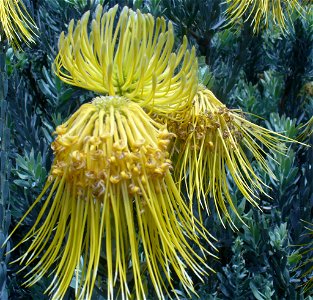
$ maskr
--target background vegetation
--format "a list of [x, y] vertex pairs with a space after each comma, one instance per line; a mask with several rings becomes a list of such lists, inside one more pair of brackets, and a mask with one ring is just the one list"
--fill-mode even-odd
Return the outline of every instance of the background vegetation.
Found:
[[[224, 0], [156, 0], [144, 1], [102, 0], [109, 8], [117, 3], [139, 9], [157, 16], [163, 16], [175, 24], [178, 45], [186, 34], [191, 44], [196, 46], [199, 62], [199, 75], [202, 82], [215, 93], [220, 100], [232, 108], [239, 108], [251, 114], [250, 118], [257, 123], [293, 138], [297, 137], [304, 130], [300, 126], [309, 120], [313, 113], [313, 16], [312, 7], [306, 11], [304, 18], [294, 17], [287, 25], [289, 32], [283, 35], [273, 24], [254, 35], [248, 23], [239, 22], [233, 27], [226, 26]], [[312, 238], [308, 229], [313, 218], [313, 149], [297, 145], [291, 145], [286, 156], [276, 155], [277, 164], [267, 160], [278, 180], [272, 180], [260, 170], [259, 175], [270, 187], [268, 192], [271, 198], [260, 195], [262, 211], [250, 206], [233, 184], [232, 195], [248, 227], [233, 217], [239, 230], [235, 232], [222, 226], [212, 205], [211, 216], [202, 216], [209, 231], [218, 238], [219, 260], [209, 261], [217, 272], [202, 279], [194, 278], [196, 290], [200, 299], [310, 299], [309, 292], [303, 293], [303, 285], [313, 274], [304, 274], [311, 264], [296, 268], [313, 256], [313, 254], [303, 252], [305, 248], [297, 246], [311, 242]], [[6, 88], [1, 110], [1, 131], [4, 137], [1, 141], [1, 209], [0, 220], [1, 226], [0, 241], [11, 227], [15, 225], [40, 192], [46, 179], [53, 157], [49, 146], [53, 138], [52, 133], [55, 127], [60, 124], [83, 103], [92, 98], [95, 94], [62, 83], [54, 74], [52, 64], [57, 52], [58, 37], [72, 18], [79, 19], [86, 10], [94, 11], [98, 1], [82, 0], [24, 1], [31, 12], [39, 28], [37, 44], [24, 52], [13, 53], [12, 48], [7, 48], [5, 57], [0, 57], [0, 63], [6, 62], [5, 76], [1, 73], [0, 80]], [[19, 256], [25, 249], [21, 248], [5, 259], [2, 248], [0, 252], [0, 283], [1, 299], [49, 299], [43, 293], [49, 282], [49, 277], [29, 289], [23, 285], [23, 274], [17, 273], [20, 268], [17, 264], [7, 264]], [[19, 231], [13, 237], [10, 244], [15, 246], [34, 222], [39, 208], [27, 217]], [[94, 299], [105, 299], [106, 275], [100, 271], [100, 283], [94, 293]], [[148, 277], [143, 273], [143, 279], [149, 291], [149, 299], [155, 299]], [[175, 281], [175, 286], [182, 299], [189, 299], [180, 289], [180, 283]], [[307, 135], [305, 142], [312, 145], [313, 138]], [[67, 299], [73, 299], [73, 290], [69, 289]]]

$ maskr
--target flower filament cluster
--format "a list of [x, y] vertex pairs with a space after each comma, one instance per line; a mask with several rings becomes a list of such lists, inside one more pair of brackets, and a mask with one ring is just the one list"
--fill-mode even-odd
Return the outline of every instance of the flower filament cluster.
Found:
[[177, 136], [175, 144], [176, 153], [173, 157], [176, 177], [179, 182], [186, 184], [191, 206], [195, 195], [202, 206], [207, 207], [207, 202], [202, 200], [207, 198], [208, 194], [212, 196], [220, 218], [224, 215], [230, 224], [234, 226], [232, 219], [225, 204], [225, 199], [230, 207], [237, 215], [241, 219], [232, 201], [226, 174], [230, 174], [238, 188], [249, 202], [257, 206], [258, 192], [266, 193], [264, 188], [265, 184], [256, 174], [246, 154], [246, 150], [250, 151], [253, 157], [270, 176], [275, 177], [268, 166], [263, 148], [260, 144], [274, 152], [285, 152], [284, 144], [288, 139], [281, 135], [270, 131], [248, 121], [240, 110], [233, 110], [229, 109], [217, 99], [211, 91], [199, 85], [199, 90], [193, 101], [193, 109], [185, 115], [183, 123], [170, 119], [162, 121], [168, 124], [168, 129]]
[[[25, 283], [33, 286], [52, 266], [57, 265], [52, 282], [48, 288], [54, 299], [64, 298], [73, 274], [77, 283], [75, 296], [79, 299], [90, 299], [97, 276], [101, 251], [105, 251], [107, 260], [108, 299], [115, 299], [116, 290], [120, 291], [123, 299], [130, 298], [130, 288], [126, 279], [127, 273], [132, 268], [136, 298], [140, 299], [145, 297], [145, 290], [143, 286], [139, 253], [139, 244], [142, 249], [152, 283], [159, 298], [164, 300], [164, 290], [168, 292], [166, 285], [173, 289], [170, 269], [173, 269], [186, 291], [193, 291], [192, 280], [185, 270], [187, 264], [200, 279], [208, 268], [203, 258], [196, 253], [189, 244], [190, 241], [199, 246], [203, 253], [212, 254], [200, 244], [200, 237], [214, 248], [210, 240], [211, 236], [193, 216], [184, 202], [170, 172], [172, 165], [167, 148], [173, 136], [164, 126], [153, 121], [138, 104], [123, 97], [115, 96], [103, 96], [95, 98], [91, 103], [82, 105], [66, 122], [56, 128], [57, 137], [52, 145], [55, 157], [49, 178], [43, 191], [30, 210], [46, 195], [47, 198], [34, 226], [24, 238], [23, 242], [33, 237], [31, 244], [26, 252], [18, 260], [27, 267], [40, 257], [30, 273]], [[105, 238], [105, 244], [101, 241]]]
[[258, 32], [263, 25], [268, 26], [269, 20], [272, 19], [275, 24], [279, 26], [283, 31], [287, 31], [286, 25], [286, 21], [291, 18], [292, 13], [296, 11], [301, 13], [302, 9], [299, 0], [265, 0], [267, 1], [259, 0], [228, 0], [226, 1], [229, 5], [227, 12], [230, 18], [230, 22], [234, 22], [244, 16], [247, 20], [251, 20], [253, 27], [254, 32]]
[[[90, 12], [85, 13], [74, 29], [74, 19], [69, 25], [68, 34], [61, 33], [59, 44], [59, 53], [55, 61], [56, 73], [64, 82], [107, 95], [113, 96], [117, 95], [126, 97], [131, 100], [137, 102], [148, 110], [152, 110], [161, 114], [167, 114], [172, 111], [187, 110], [191, 105], [191, 101], [196, 91], [197, 83], [197, 61], [194, 47], [191, 51], [187, 50], [187, 41], [186, 37], [176, 54], [173, 50], [174, 44], [173, 26], [169, 21], [168, 26], [163, 18], [154, 19], [151, 14], [142, 14], [139, 10], [135, 12], [125, 6], [117, 19], [116, 18], [117, 6], [102, 14], [102, 7], [98, 6], [96, 16], [91, 23], [91, 32], [88, 34]], [[112, 29], [116, 20], [117, 21], [116, 28]]]
[[[152, 140], [148, 134], [146, 124], [142, 124], [141, 131], [138, 130], [138, 126], [142, 121], [139, 116], [128, 111], [128, 102], [125, 98], [108, 96], [95, 99], [92, 104], [87, 104], [81, 107], [81, 113], [56, 129], [58, 135], [52, 145], [56, 161], [52, 167], [50, 181], [55, 177], [61, 177], [65, 176], [67, 181], [74, 181], [78, 187], [77, 192], [91, 187], [93, 195], [100, 197], [105, 193], [107, 184], [119, 184], [123, 181], [127, 183], [129, 194], [141, 193], [141, 186], [145, 186], [148, 181], [162, 179], [172, 166], [167, 148], [173, 135], [164, 129], [158, 133], [156, 140]], [[116, 103], [121, 106], [117, 110], [115, 101], [121, 101], [125, 103]]]
[[3, 30], [6, 37], [13, 48], [17, 49], [21, 49], [20, 42], [23, 41], [28, 45], [35, 42], [33, 36], [36, 35], [35, 30], [38, 28], [29, 14], [24, 4], [21, 0], [0, 0], [0, 42], [2, 37], [1, 35]]

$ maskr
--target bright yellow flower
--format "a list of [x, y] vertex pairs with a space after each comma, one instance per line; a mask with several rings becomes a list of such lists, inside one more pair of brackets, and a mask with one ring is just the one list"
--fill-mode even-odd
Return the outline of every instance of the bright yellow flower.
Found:
[[20, 44], [23, 40], [27, 45], [34, 42], [33, 35], [35, 35], [34, 30], [37, 28], [33, 20], [27, 11], [25, 6], [21, 0], [0, 0], [0, 40], [1, 38], [1, 31], [3, 31], [10, 44], [15, 48], [20, 49]]
[[268, 166], [266, 160], [266, 156], [262, 146], [273, 151], [280, 152], [284, 151], [283, 142], [289, 139], [281, 135], [261, 127], [247, 120], [241, 110], [230, 110], [216, 98], [213, 93], [203, 87], [199, 87], [199, 90], [194, 99], [193, 108], [184, 118], [185, 122], [167, 121], [169, 130], [175, 133], [177, 137], [175, 148], [177, 152], [175, 160], [175, 173], [179, 182], [185, 182], [191, 203], [194, 196], [200, 200], [202, 206], [207, 207], [207, 203], [199, 199], [204, 199], [209, 195], [212, 196], [220, 218], [224, 215], [230, 224], [234, 225], [228, 210], [227, 204], [237, 215], [241, 219], [232, 201], [227, 180], [228, 172], [240, 191], [248, 201], [257, 206], [259, 192], [265, 193], [264, 187], [265, 185], [255, 172], [246, 154], [246, 150], [250, 151], [251, 155], [270, 176], [275, 177]]
[[272, 18], [273, 22], [283, 30], [286, 30], [286, 20], [290, 18], [291, 14], [295, 11], [300, 11], [301, 7], [298, 0], [227, 0], [228, 6], [227, 12], [230, 18], [230, 22], [234, 22], [239, 19], [246, 15], [247, 15], [246, 21], [247, 20], [251, 21], [253, 27], [255, 33], [263, 26], [267, 26], [270, 18]]
[[91, 26], [89, 21], [90, 12], [85, 13], [81, 20], [77, 22], [74, 29], [74, 20], [70, 21], [67, 37], [62, 32], [59, 42], [59, 53], [55, 61], [56, 73], [64, 82], [110, 96], [119, 95], [137, 102], [148, 110], [152, 110], [161, 114], [166, 114], [180, 109], [187, 110], [196, 91], [197, 83], [197, 61], [194, 47], [191, 52], [187, 50], [187, 42], [186, 37], [177, 53], [173, 53], [174, 41], [173, 25], [169, 22], [167, 27], [164, 18], [155, 18], [149, 14], [142, 14], [139, 10], [135, 12], [125, 6], [117, 19], [116, 15], [118, 8], [117, 6], [102, 14], [102, 7], [98, 6], [95, 17], [91, 22]]
[[208, 234], [196, 221], [181, 197], [169, 171], [172, 166], [167, 149], [173, 134], [169, 133], [164, 126], [153, 121], [137, 104], [119, 96], [102, 96], [94, 99], [91, 103], [82, 105], [63, 125], [57, 127], [56, 132], [57, 136], [52, 146], [55, 157], [49, 178], [42, 192], [28, 212], [40, 201], [46, 200], [34, 225], [21, 243], [31, 239], [31, 243], [26, 253], [18, 260], [26, 266], [32, 265], [26, 284], [33, 285], [52, 270], [54, 277], [48, 289], [54, 299], [62, 299], [74, 275], [76, 282], [76, 298], [81, 299], [90, 299], [97, 277], [100, 253], [105, 253], [107, 263], [106, 267], [108, 299], [115, 299], [115, 292], [119, 289], [119, 297], [126, 299], [130, 297], [131, 289], [127, 283], [127, 274], [132, 270], [136, 300], [145, 297], [140, 259], [140, 251], [144, 252], [144, 260], [152, 283], [159, 299], [163, 299], [168, 286], [172, 291], [172, 271], [178, 278], [182, 285], [188, 292], [193, 290], [192, 281], [185, 268], [190, 268], [201, 279], [207, 267], [204, 261], [189, 245], [190, 241], [199, 246], [203, 253], [210, 253], [200, 245], [199, 238], [203, 238], [209, 243]]

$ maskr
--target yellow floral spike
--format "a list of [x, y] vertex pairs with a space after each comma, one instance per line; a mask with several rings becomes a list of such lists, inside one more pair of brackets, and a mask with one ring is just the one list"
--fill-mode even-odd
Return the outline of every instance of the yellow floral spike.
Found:
[[179, 110], [188, 110], [197, 87], [197, 61], [194, 47], [191, 51], [187, 50], [187, 39], [184, 38], [183, 43], [177, 52], [173, 52], [174, 42], [173, 24], [169, 22], [166, 26], [166, 21], [162, 18], [155, 19], [151, 14], [142, 14], [139, 10], [135, 12], [125, 6], [117, 18], [118, 5], [103, 14], [103, 8], [99, 5], [95, 14], [95, 18], [89, 22], [90, 12], [86, 12], [79, 22], [74, 27], [74, 19], [70, 22], [67, 36], [62, 32], [59, 41], [59, 52], [55, 62], [56, 74], [66, 83], [94, 91], [101, 94], [113, 96], [117, 95], [126, 97], [137, 102], [148, 110], [152, 110], [160, 114], [166, 114]]
[[[94, 99], [91, 103], [82, 105], [63, 125], [57, 127], [56, 132], [57, 136], [52, 145], [55, 157], [49, 178], [42, 192], [24, 217], [31, 211], [36, 204], [44, 199], [44, 204], [33, 227], [20, 243], [31, 239], [31, 243], [27, 251], [18, 261], [26, 266], [33, 265], [25, 284], [33, 285], [52, 270], [53, 278], [48, 290], [53, 299], [63, 299], [74, 275], [76, 283], [76, 299], [91, 299], [93, 289], [96, 281], [99, 264], [100, 253], [105, 253], [107, 281], [107, 299], [129, 299], [134, 289], [135, 299], [145, 299], [145, 292], [142, 280], [142, 264], [146, 265], [152, 283], [155, 289], [158, 299], [164, 299], [168, 289], [174, 290], [171, 271], [177, 277], [187, 292], [194, 292], [192, 282], [187, 272], [188, 267], [201, 279], [208, 267], [203, 259], [190, 247], [189, 242], [198, 245], [203, 253], [211, 254], [199, 243], [201, 237], [214, 248], [210, 241], [211, 237], [194, 218], [181, 196], [172, 178], [170, 171], [172, 166], [167, 148], [172, 136], [165, 128], [152, 120], [138, 104], [118, 96], [102, 96]], [[127, 279], [131, 271], [135, 287], [128, 286]], [[143, 262], [139, 251], [144, 253]]]
[[228, 5], [227, 12], [230, 22], [234, 22], [241, 18], [247, 13], [246, 21], [250, 20], [253, 27], [254, 32], [259, 31], [260, 27], [267, 26], [270, 18], [272, 18], [273, 22], [278, 26], [284, 31], [286, 30], [286, 20], [290, 18], [291, 14], [295, 11], [300, 12], [301, 10], [301, 6], [298, 0], [227, 0]]
[[257, 202], [259, 192], [265, 193], [264, 189], [265, 185], [255, 172], [246, 154], [246, 150], [250, 151], [253, 157], [270, 176], [275, 177], [268, 166], [265, 157], [265, 153], [260, 144], [275, 152], [283, 152], [285, 147], [283, 142], [288, 141], [286, 137], [261, 127], [245, 119], [244, 114], [239, 110], [233, 110], [229, 109], [217, 99], [211, 91], [200, 86], [193, 102], [193, 109], [184, 117], [185, 121], [179, 122], [167, 120], [169, 131], [175, 133], [177, 138], [175, 147], [177, 151], [175, 162], [175, 172], [178, 182], [185, 182], [187, 190], [191, 203], [194, 196], [200, 200], [199, 204], [207, 209], [207, 203], [203, 200], [210, 194], [213, 199], [221, 221], [223, 214], [232, 227], [234, 225], [228, 210], [227, 203], [232, 211], [241, 219], [232, 201], [226, 174], [230, 174], [238, 188], [248, 201], [254, 205], [258, 206]]
[[27, 11], [25, 6], [21, 0], [0, 0], [0, 41], [1, 39], [1, 31], [3, 31], [6, 37], [13, 48], [20, 49], [20, 43], [23, 41], [29, 46], [30, 43], [34, 43], [33, 36], [37, 34], [33, 31], [37, 29], [36, 25], [31, 17]]

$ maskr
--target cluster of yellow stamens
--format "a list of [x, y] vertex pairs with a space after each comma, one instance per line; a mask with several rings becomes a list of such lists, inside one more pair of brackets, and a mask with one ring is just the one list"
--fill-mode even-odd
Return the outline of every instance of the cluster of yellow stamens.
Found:
[[15, 48], [20, 49], [20, 45], [21, 41], [25, 42], [27, 45], [34, 42], [33, 36], [36, 35], [34, 31], [37, 27], [31, 17], [27, 11], [25, 6], [21, 0], [0, 0], [0, 42], [1, 40], [1, 32], [3, 31], [10, 44]]
[[237, 186], [247, 200], [256, 206], [259, 192], [265, 193], [264, 184], [255, 172], [247, 156], [246, 151], [250, 151], [253, 157], [270, 176], [274, 176], [267, 164], [265, 152], [261, 145], [275, 152], [282, 152], [286, 149], [283, 143], [289, 140], [281, 135], [261, 127], [247, 120], [241, 110], [230, 110], [216, 98], [212, 92], [200, 86], [193, 102], [193, 109], [183, 117], [185, 121], [181, 122], [174, 121], [170, 119], [166, 121], [168, 125], [169, 130], [177, 136], [174, 155], [174, 161], [176, 178], [181, 184], [185, 182], [191, 204], [195, 195], [202, 205], [207, 207], [206, 201], [202, 202], [208, 195], [212, 195], [220, 217], [224, 216], [233, 225], [233, 221], [228, 211], [225, 200], [229, 203], [231, 209], [240, 217], [233, 203], [228, 184], [227, 176], [228, 172]]
[[[52, 145], [55, 157], [50, 176], [43, 191], [30, 210], [47, 194], [47, 199], [33, 227], [22, 242], [32, 237], [32, 241], [27, 251], [19, 260], [27, 266], [36, 262], [26, 283], [30, 285], [34, 284], [56, 264], [55, 277], [48, 289], [55, 299], [63, 298], [73, 275], [76, 281], [76, 295], [78, 299], [90, 299], [96, 278], [101, 251], [105, 250], [107, 262], [108, 299], [113, 299], [117, 296], [115, 291], [119, 289], [121, 298], [130, 298], [130, 289], [126, 277], [130, 261], [133, 271], [135, 296], [138, 300], [146, 296], [141, 277], [141, 266], [138, 247], [142, 247], [150, 277], [159, 299], [163, 299], [168, 285], [172, 290], [171, 268], [187, 291], [193, 291], [192, 281], [185, 270], [187, 265], [201, 278], [207, 267], [203, 259], [189, 246], [189, 241], [199, 245], [203, 252], [209, 253], [200, 243], [200, 237], [209, 243], [208, 234], [195, 219], [182, 198], [171, 176], [170, 169], [172, 165], [169, 159], [168, 146], [173, 135], [166, 130], [164, 126], [156, 123], [142, 110], [138, 104], [117, 96], [96, 97], [91, 103], [82, 105], [65, 123], [56, 129], [57, 136]], [[49, 213], [45, 214], [50, 203]]]
[[252, 22], [254, 31], [256, 32], [261, 28], [259, 27], [267, 26], [271, 17], [275, 24], [279, 26], [282, 30], [286, 31], [286, 22], [291, 16], [296, 11], [300, 12], [302, 8], [298, 0], [233, 0], [229, 0], [225, 1], [229, 4], [227, 11], [230, 19], [230, 22], [234, 22], [243, 17]]
[[139, 10], [135, 12], [125, 6], [117, 19], [117, 6], [102, 14], [102, 7], [98, 6], [95, 17], [91, 23], [91, 31], [88, 35], [88, 29], [90, 12], [85, 13], [74, 29], [74, 19], [70, 22], [67, 36], [62, 32], [59, 42], [59, 53], [55, 61], [56, 72], [64, 82], [103, 94], [124, 96], [137, 102], [148, 110], [152, 110], [160, 114], [165, 114], [179, 110], [187, 110], [191, 105], [191, 101], [196, 91], [197, 81], [197, 61], [194, 47], [190, 52], [187, 48], [187, 39], [185, 38], [177, 53], [173, 52], [174, 42], [173, 26], [169, 21], [168, 26], [163, 18], [154, 19], [151, 14], [142, 14]]
[[[80, 109], [69, 121], [56, 129], [57, 138], [51, 145], [55, 155], [55, 162], [52, 168], [50, 179], [64, 176], [70, 181], [76, 180], [78, 192], [91, 187], [93, 195], [99, 197], [105, 193], [107, 179], [112, 184], [127, 184], [130, 194], [141, 193], [140, 186], [144, 186], [150, 181], [162, 179], [171, 167], [171, 162], [168, 158], [167, 148], [172, 136], [166, 129], [158, 133], [156, 141], [152, 140], [151, 133], [155, 130], [152, 123], [148, 128], [142, 121], [138, 112], [145, 114], [125, 98], [115, 96], [97, 97], [92, 104], [85, 104]], [[134, 113], [130, 108], [136, 109]], [[118, 136], [113, 134], [118, 131]], [[135, 131], [131, 124], [136, 127]]]

